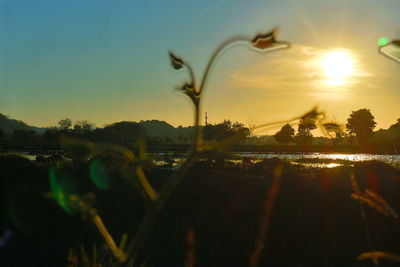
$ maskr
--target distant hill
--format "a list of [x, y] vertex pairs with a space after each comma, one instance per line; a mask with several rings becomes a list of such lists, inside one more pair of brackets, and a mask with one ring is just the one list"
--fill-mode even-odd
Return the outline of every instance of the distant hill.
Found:
[[46, 130], [46, 128], [41, 128], [33, 126], [28, 125], [22, 121], [12, 119], [5, 115], [0, 113], [0, 129], [2, 129], [5, 133], [10, 134], [15, 130], [21, 129], [24, 130], [32, 130], [40, 134], [44, 133]]
[[139, 123], [144, 126], [148, 135], [152, 137], [157, 137], [162, 139], [166, 138], [174, 142], [181, 142], [185, 143], [189, 141], [193, 136], [194, 129], [190, 126], [188, 127], [184, 127], [180, 126], [176, 128], [164, 121], [154, 120], [148, 120], [144, 121], [140, 121]]
[[149, 120], [145, 121], [141, 121], [138, 123], [145, 127], [147, 135], [154, 137], [155, 136], [157, 136], [162, 137], [167, 136], [170, 138], [175, 138], [175, 128], [171, 125], [164, 121], [154, 120]]

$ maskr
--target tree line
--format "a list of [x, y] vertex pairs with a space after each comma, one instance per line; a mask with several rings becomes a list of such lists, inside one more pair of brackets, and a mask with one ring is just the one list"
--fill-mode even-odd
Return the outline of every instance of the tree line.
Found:
[[[133, 145], [140, 139], [145, 140], [150, 145], [155, 146], [165, 144], [189, 144], [193, 141], [194, 131], [194, 127], [184, 127], [180, 126], [175, 128], [165, 122], [157, 121], [134, 122], [130, 121], [123, 121], [114, 123], [101, 128], [96, 128], [94, 124], [86, 120], [73, 123], [71, 119], [67, 118], [59, 121], [57, 127], [48, 128], [42, 135], [32, 130], [22, 129], [15, 129], [11, 134], [7, 134], [0, 128], [0, 143], [8, 143], [12, 145], [28, 145], [32, 144], [57, 145], [61, 137], [70, 137], [79, 139], [83, 139], [98, 143], [108, 143], [124, 145]], [[222, 123], [214, 124], [209, 124], [203, 128], [204, 138], [207, 142], [216, 142], [239, 133], [244, 137], [249, 135], [250, 131], [242, 124], [238, 122], [232, 122], [226, 119]]]
[[[392, 147], [395, 151], [400, 152], [400, 119], [398, 119], [396, 123], [386, 130], [379, 130], [374, 132], [376, 125], [375, 119], [370, 110], [365, 108], [354, 111], [352, 111], [348, 118], [344, 129], [340, 128], [337, 128], [330, 137], [334, 144], [343, 144], [367, 146], [370, 145]], [[293, 127], [289, 124], [284, 125], [274, 136], [275, 140], [279, 143], [288, 145], [289, 144], [310, 145], [313, 141], [313, 137], [311, 133], [312, 130], [317, 128], [317, 124], [300, 122], [297, 133]]]
[[[329, 142], [335, 145], [349, 146], [366, 145], [371, 144], [389, 151], [400, 152], [400, 119], [393, 125], [389, 129], [374, 131], [376, 124], [374, 117], [369, 109], [361, 109], [351, 112], [344, 129], [336, 129], [329, 138], [314, 137], [311, 132], [318, 127], [315, 123], [304, 121], [297, 124], [297, 132], [291, 124], [286, 124], [272, 136], [251, 136], [251, 130], [242, 123], [225, 120], [220, 123], [203, 125], [203, 140], [210, 143], [217, 142], [239, 134], [243, 137], [242, 145], [275, 145], [273, 144], [311, 146]], [[165, 122], [156, 120], [135, 122], [129, 121], [123, 121], [114, 123], [98, 129], [92, 122], [85, 120], [73, 122], [70, 118], [59, 120], [57, 127], [48, 128], [44, 133], [40, 134], [33, 130], [25, 129], [17, 129], [10, 133], [2, 130], [0, 124], [0, 144], [6, 144], [10, 146], [33, 145], [57, 145], [61, 136], [65, 136], [92, 141], [98, 143], [110, 143], [124, 145], [133, 145], [140, 139], [144, 139], [149, 146], [181, 144], [190, 144], [193, 139], [194, 127], [174, 127]]]

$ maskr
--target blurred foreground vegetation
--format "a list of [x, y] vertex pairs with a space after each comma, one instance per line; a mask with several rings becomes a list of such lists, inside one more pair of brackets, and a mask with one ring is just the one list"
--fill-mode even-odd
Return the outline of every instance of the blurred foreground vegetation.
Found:
[[[277, 159], [265, 160], [258, 163], [247, 161], [235, 164], [225, 160], [209, 159], [195, 164], [166, 204], [139, 254], [139, 262], [151, 266], [186, 266], [190, 263], [197, 266], [245, 266], [254, 247], [265, 212], [269, 189], [279, 169], [281, 176], [273, 214], [269, 216], [270, 223], [268, 233], [260, 259], [260, 266], [288, 265], [305, 266], [327, 264], [334, 266], [342, 265], [365, 266], [371, 262], [354, 260], [360, 253], [374, 250], [398, 253], [400, 249], [400, 227], [386, 216], [372, 209], [365, 208], [350, 196], [354, 190], [354, 177], [361, 191], [368, 189], [384, 198], [396, 211], [400, 211], [400, 170], [380, 162], [363, 162], [348, 166], [321, 169], [307, 168]], [[119, 159], [109, 156], [98, 158], [106, 167], [109, 186], [102, 189], [92, 183], [89, 172], [90, 162], [79, 160], [69, 161], [53, 158], [31, 161], [15, 155], [2, 155], [0, 159], [1, 178], [0, 183], [2, 209], [0, 225], [0, 259], [3, 266], [17, 265], [58, 266], [74, 265], [71, 249], [80, 252], [75, 257], [89, 257], [93, 262], [93, 250], [96, 255], [96, 262], [105, 266], [112, 266], [112, 254], [108, 251], [95, 229], [78, 215], [71, 216], [63, 211], [51, 197], [48, 174], [49, 168], [56, 163], [59, 169], [69, 173], [80, 195], [90, 195], [109, 232], [119, 241], [125, 232], [129, 239], [135, 234], [148, 204], [124, 177], [129, 166]], [[155, 166], [148, 162], [144, 167], [149, 180], [157, 191], [165, 184], [173, 170]], [[380, 261], [383, 266], [395, 266], [391, 261]]]

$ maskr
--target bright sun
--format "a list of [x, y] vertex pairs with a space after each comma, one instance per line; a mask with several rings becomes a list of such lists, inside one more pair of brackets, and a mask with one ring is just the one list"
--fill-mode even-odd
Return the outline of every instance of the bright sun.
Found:
[[327, 77], [326, 83], [333, 86], [336, 85], [342, 85], [346, 83], [346, 78], [350, 76], [354, 73], [353, 60], [351, 55], [346, 51], [337, 50], [339, 51], [333, 51], [329, 52], [322, 56], [320, 63], [325, 76]]

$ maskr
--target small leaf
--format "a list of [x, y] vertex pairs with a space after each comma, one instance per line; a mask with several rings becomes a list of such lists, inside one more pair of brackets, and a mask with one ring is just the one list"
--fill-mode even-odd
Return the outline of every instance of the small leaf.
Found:
[[185, 64], [182, 58], [178, 57], [171, 52], [169, 52], [169, 56], [170, 58], [171, 64], [175, 70], [179, 70], [179, 69], [183, 68], [183, 67]]
[[316, 128], [316, 127], [318, 124], [318, 122], [325, 118], [325, 114], [324, 113], [319, 111], [317, 107], [314, 107], [312, 110], [306, 113], [300, 117], [300, 123], [308, 128]]
[[188, 83], [186, 83], [179, 89], [190, 98], [195, 105], [197, 105], [199, 101], [199, 95], [194, 89], [193, 85]]
[[274, 28], [273, 30], [267, 33], [259, 34], [254, 37], [251, 41], [252, 46], [259, 49], [263, 50], [268, 48], [272, 46], [272, 45], [276, 43], [275, 37], [278, 31], [278, 28]]
[[188, 83], [185, 83], [180, 89], [181, 91], [185, 93], [189, 92], [194, 91], [193, 85]]
[[329, 122], [331, 123], [323, 123], [322, 125], [322, 129], [328, 136], [332, 137], [331, 134], [335, 134], [336, 137], [345, 135], [341, 125], [338, 124], [333, 122]]
[[322, 126], [326, 129], [324, 130], [335, 132], [341, 129], [340, 125], [335, 123], [324, 123]]
[[301, 118], [300, 118], [303, 123], [316, 123], [314, 122], [322, 117], [324, 117], [324, 113], [319, 111], [318, 108], [319, 107], [315, 107], [310, 111], [301, 116]]
[[287, 48], [289, 47], [289, 43], [285, 42], [280, 42], [276, 40], [276, 36], [279, 30], [280, 29], [276, 27], [271, 31], [270, 32], [256, 35], [250, 42], [251, 46], [257, 49], [264, 50], [270, 49], [273, 48]]

